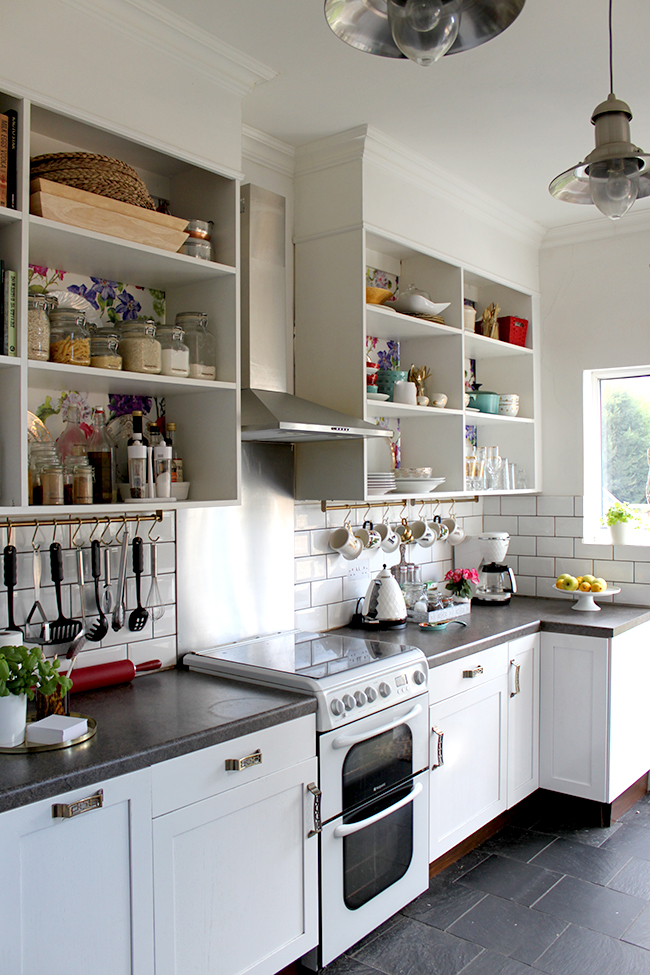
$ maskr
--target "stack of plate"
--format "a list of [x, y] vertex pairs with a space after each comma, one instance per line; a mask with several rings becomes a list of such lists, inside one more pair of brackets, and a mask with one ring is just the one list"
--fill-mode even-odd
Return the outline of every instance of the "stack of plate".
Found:
[[388, 472], [384, 472], [368, 473], [368, 495], [380, 495], [392, 492], [395, 488], [395, 474], [392, 470]]
[[423, 494], [431, 492], [437, 487], [445, 482], [445, 478], [432, 477], [432, 469], [426, 467], [422, 468], [403, 468], [395, 472], [397, 477], [396, 484], [396, 490], [399, 492]]

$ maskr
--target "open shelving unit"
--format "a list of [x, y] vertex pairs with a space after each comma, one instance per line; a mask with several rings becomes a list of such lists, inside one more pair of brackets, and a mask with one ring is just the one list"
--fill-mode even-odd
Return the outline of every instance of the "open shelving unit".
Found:
[[[178, 507], [237, 503], [240, 495], [239, 379], [239, 288], [238, 223], [239, 180], [231, 174], [197, 164], [191, 156], [127, 139], [98, 120], [95, 124], [67, 116], [7, 92], [0, 92], [0, 111], [15, 107], [19, 117], [18, 211], [0, 207], [0, 258], [18, 273], [18, 357], [0, 356], [0, 514], [47, 513], [45, 508], [28, 506], [27, 434], [30, 393], [55, 394], [72, 389], [80, 392], [165, 397], [166, 415], [177, 423], [179, 447], [191, 485], [189, 501], [170, 503], [151, 499], [152, 510], [159, 505]], [[167, 321], [173, 322], [178, 311], [205, 311], [216, 344], [217, 376], [212, 382], [32, 361], [27, 358], [27, 307], [28, 269], [31, 264], [165, 291]], [[168, 199], [172, 214], [213, 221], [215, 261], [211, 262], [49, 220], [29, 213], [29, 157], [50, 152], [81, 150], [119, 158], [135, 168], [154, 197]], [[148, 510], [148, 504], [111, 504], [114, 512]], [[53, 513], [74, 513], [78, 506], [57, 507]], [[82, 507], [86, 515], [108, 506]]]

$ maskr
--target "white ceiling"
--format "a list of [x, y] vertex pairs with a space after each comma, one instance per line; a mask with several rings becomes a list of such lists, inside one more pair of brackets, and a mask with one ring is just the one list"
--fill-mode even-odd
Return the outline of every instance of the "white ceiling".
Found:
[[[590, 113], [609, 91], [608, 56], [608, 0], [528, 0], [517, 20], [502, 35], [473, 50], [445, 58], [428, 68], [358, 52], [334, 36], [324, 19], [323, 0], [157, 0], [162, 6], [278, 72], [274, 79], [259, 85], [243, 99], [243, 122], [295, 147], [367, 122], [465, 182], [547, 228], [591, 219], [606, 220], [595, 208], [561, 203], [551, 198], [546, 187], [552, 178], [583, 158], [595, 145]], [[616, 95], [629, 103], [635, 115], [632, 124], [632, 142], [650, 152], [650, 110], [647, 45], [650, 34], [650, 3], [646, 0], [614, 0], [614, 75]], [[650, 206], [645, 200], [634, 209]]]

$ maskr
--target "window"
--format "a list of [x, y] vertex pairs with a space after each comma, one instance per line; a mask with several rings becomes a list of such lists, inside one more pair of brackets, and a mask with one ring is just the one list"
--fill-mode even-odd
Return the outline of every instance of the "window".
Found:
[[[584, 541], [608, 541], [607, 530], [601, 522], [609, 508], [617, 501], [631, 505], [638, 510], [645, 527], [650, 527], [648, 516], [650, 509], [650, 366], [641, 366], [626, 369], [594, 370], [584, 372], [584, 399], [583, 418], [584, 440]], [[637, 541], [641, 544], [650, 544], [650, 534], [643, 532]]]

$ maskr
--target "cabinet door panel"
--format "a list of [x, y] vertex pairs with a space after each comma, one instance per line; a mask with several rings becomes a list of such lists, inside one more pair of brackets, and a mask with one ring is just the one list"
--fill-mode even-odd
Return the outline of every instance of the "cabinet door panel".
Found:
[[154, 862], [156, 975], [232, 975], [254, 971], [259, 975], [272, 975], [317, 944], [317, 837], [307, 839], [312, 811], [311, 797], [304, 786], [318, 775], [315, 758], [275, 774], [154, 819]]
[[[0, 837], [0, 852], [6, 876], [13, 880], [0, 886], [0, 909], [5, 920], [2, 970], [13, 975], [68, 975], [72, 972], [91, 972], [105, 975], [153, 975], [153, 943], [150, 794], [149, 771], [144, 770], [2, 814]], [[100, 787], [104, 790], [103, 806], [66, 819], [52, 818], [52, 803], [70, 803], [93, 796]]]
[[[506, 807], [507, 677], [501, 677], [432, 706], [430, 710], [431, 726], [443, 732], [443, 765], [432, 768], [430, 782], [431, 811], [430, 816], [430, 861], [434, 860], [503, 811]], [[436, 765], [438, 736], [433, 732], [431, 752], [432, 767]]]
[[648, 653], [648, 644], [650, 637], [650, 623], [646, 623], [614, 638], [611, 642], [610, 746], [609, 761], [608, 801], [611, 802], [650, 769], [650, 724], [647, 699], [650, 682], [650, 657]]
[[539, 777], [539, 634], [534, 634], [509, 643], [510, 662], [508, 716], [508, 785], [507, 804], [510, 808], [538, 788]]

